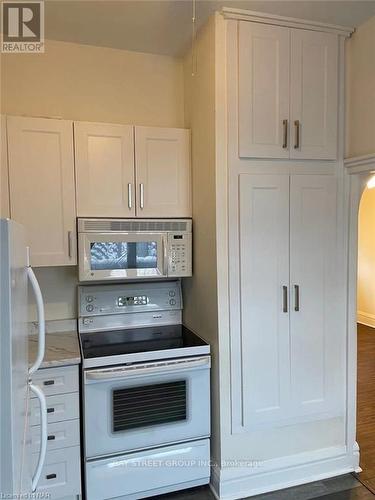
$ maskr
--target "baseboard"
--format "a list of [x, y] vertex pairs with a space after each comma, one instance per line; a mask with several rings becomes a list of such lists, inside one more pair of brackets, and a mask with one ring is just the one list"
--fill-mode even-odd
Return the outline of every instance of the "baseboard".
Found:
[[357, 322], [363, 325], [375, 328], [375, 315], [369, 314], [371, 313], [366, 313], [362, 311], [358, 311], [357, 314]]
[[262, 466], [262, 470], [253, 470], [249, 473], [249, 469], [227, 469], [213, 468], [211, 478], [211, 488], [216, 498], [222, 500], [235, 500], [295, 486], [353, 472], [357, 469], [357, 457], [353, 453], [348, 453], [346, 447], [336, 447], [327, 449], [267, 461]]

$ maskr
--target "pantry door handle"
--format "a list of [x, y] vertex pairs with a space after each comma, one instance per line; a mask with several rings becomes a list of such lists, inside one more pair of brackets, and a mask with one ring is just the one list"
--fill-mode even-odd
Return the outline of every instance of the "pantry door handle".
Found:
[[295, 128], [295, 142], [294, 147], [295, 149], [299, 149], [300, 147], [300, 122], [299, 120], [295, 120], [294, 122]]
[[300, 300], [299, 285], [294, 285], [295, 299], [295, 305], [294, 309], [297, 313], [300, 309]]
[[285, 149], [287, 148], [288, 144], [288, 121], [289, 120], [285, 119], [283, 121], [283, 143], [282, 148]]
[[144, 184], [142, 183], [140, 183], [140, 208], [143, 209], [144, 207]]
[[72, 257], [72, 231], [68, 231], [68, 256], [70, 260]]
[[131, 209], [132, 209], [132, 184], [130, 183], [128, 183], [128, 208]]
[[288, 311], [288, 288], [287, 286], [283, 286], [283, 313], [287, 313]]

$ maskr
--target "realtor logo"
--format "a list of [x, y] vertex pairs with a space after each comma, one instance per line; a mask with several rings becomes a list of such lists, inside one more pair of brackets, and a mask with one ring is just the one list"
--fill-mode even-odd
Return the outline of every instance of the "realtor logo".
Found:
[[4, 1], [1, 8], [2, 20], [2, 32], [1, 51], [8, 53], [40, 53], [44, 52], [44, 1], [32, 2], [26, 2]]

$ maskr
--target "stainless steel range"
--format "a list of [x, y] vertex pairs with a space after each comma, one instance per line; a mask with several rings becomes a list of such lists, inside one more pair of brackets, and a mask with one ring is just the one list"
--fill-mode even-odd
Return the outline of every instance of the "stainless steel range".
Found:
[[210, 472], [209, 462], [210, 410], [210, 347], [206, 342], [181, 324], [182, 304], [180, 281], [87, 286], [79, 286], [79, 329], [83, 359], [83, 391], [86, 491], [87, 500], [126, 499], [137, 499], [208, 483]]

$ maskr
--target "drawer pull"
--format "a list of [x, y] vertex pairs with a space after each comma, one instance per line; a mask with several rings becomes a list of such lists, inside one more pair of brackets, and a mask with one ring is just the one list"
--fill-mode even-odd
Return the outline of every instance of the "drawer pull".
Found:
[[55, 384], [55, 381], [53, 380], [47, 380], [42, 383], [46, 386], [53, 385]]
[[46, 478], [47, 480], [54, 479], [58, 476], [54, 473], [52, 474], [50, 474], [46, 475]]
[[55, 435], [48, 435], [47, 439], [51, 441], [56, 439]]
[[55, 409], [56, 408], [47, 408], [47, 413], [54, 413]]

